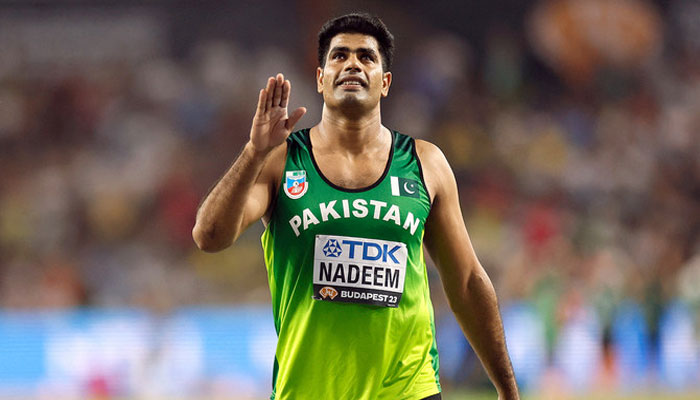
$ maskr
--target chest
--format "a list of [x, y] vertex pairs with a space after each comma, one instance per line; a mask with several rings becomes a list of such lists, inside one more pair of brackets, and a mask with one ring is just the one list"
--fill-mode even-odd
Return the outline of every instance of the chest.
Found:
[[315, 154], [315, 159], [317, 167], [323, 176], [334, 185], [349, 189], [355, 189], [364, 188], [372, 185], [378, 181], [383, 175], [387, 167], [389, 154], [372, 154], [350, 157], [335, 153]]
[[316, 235], [339, 235], [351, 237], [378, 238], [402, 238], [403, 244], [421, 240], [422, 226], [429, 212], [430, 206], [429, 199], [421, 181], [420, 168], [413, 156], [409, 142], [400, 135], [395, 146], [373, 154], [369, 153], [361, 157], [351, 157], [336, 152], [312, 151], [310, 146], [302, 146], [293, 141], [288, 153], [282, 185], [274, 213], [279, 223], [279, 232], [289, 236], [290, 242], [301, 238], [313, 240]]

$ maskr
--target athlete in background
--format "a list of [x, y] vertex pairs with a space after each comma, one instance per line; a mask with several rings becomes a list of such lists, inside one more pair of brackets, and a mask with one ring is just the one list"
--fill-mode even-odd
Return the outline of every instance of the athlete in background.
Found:
[[519, 399], [518, 392], [507, 350], [495, 290], [473, 250], [463, 221], [454, 174], [441, 151], [434, 145], [388, 129], [381, 124], [380, 99], [388, 95], [392, 80], [393, 36], [378, 18], [364, 14], [351, 14], [326, 22], [319, 34], [319, 65], [316, 72], [317, 89], [324, 101], [321, 121], [312, 128], [291, 132], [306, 110], [301, 107], [288, 114], [291, 83], [280, 74], [270, 78], [260, 94], [248, 142], [237, 160], [205, 198], [198, 212], [192, 236], [200, 249], [214, 253], [230, 246], [251, 223], [261, 218], [266, 228], [262, 238], [278, 339], [274, 368], [272, 399], [413, 400], [441, 398], [434, 324], [422, 247], [423, 240], [438, 269], [451, 308], [503, 400]]

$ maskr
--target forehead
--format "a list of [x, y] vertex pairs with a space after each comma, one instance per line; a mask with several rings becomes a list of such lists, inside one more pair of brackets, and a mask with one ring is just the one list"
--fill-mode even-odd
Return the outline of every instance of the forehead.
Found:
[[373, 36], [359, 33], [340, 33], [332, 38], [329, 47], [331, 49], [335, 47], [346, 47], [350, 49], [363, 48], [373, 49], [375, 52], [379, 53], [379, 46], [377, 40]]

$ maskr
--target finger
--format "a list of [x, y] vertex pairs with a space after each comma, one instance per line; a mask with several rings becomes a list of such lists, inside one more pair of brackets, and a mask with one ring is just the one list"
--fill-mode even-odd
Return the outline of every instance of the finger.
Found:
[[290, 95], [291, 88], [291, 84], [289, 80], [286, 80], [283, 85], [282, 90], [282, 95], [280, 105], [281, 107], [286, 108], [288, 104], [288, 100]]
[[258, 103], [256, 111], [256, 115], [262, 115], [265, 111], [266, 100], [267, 96], [266, 89], [261, 89], [259, 93], [259, 96]]
[[283, 78], [282, 74], [278, 74], [275, 81], [274, 95], [273, 100], [272, 102], [273, 106], [279, 106], [280, 104], [282, 93], [282, 89], [284, 81]]
[[276, 80], [272, 77], [271, 76], [268, 80], [266, 88], [266, 106], [265, 110], [268, 111], [272, 106], [273, 97], [275, 84]]
[[288, 130], [292, 130], [296, 124], [302, 117], [306, 112], [306, 108], [302, 107], [300, 107], [295, 110], [288, 119], [285, 126]]

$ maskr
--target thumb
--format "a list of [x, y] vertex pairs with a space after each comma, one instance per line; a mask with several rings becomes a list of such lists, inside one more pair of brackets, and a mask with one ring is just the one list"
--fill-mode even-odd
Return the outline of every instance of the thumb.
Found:
[[291, 115], [289, 117], [286, 123], [286, 127], [288, 130], [292, 130], [296, 124], [306, 112], [307, 111], [305, 107], [300, 107], [293, 111]]

